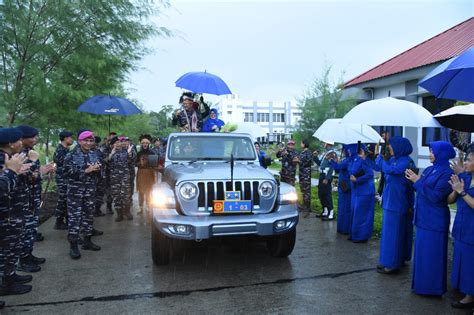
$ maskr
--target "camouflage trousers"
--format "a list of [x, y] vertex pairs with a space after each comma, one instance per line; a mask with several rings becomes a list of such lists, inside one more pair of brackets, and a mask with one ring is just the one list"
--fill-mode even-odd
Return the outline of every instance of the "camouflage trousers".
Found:
[[294, 173], [293, 175], [285, 173], [282, 173], [281, 176], [281, 181], [289, 184], [293, 186], [295, 186], [296, 179]]
[[311, 204], [311, 177], [305, 176], [299, 176], [299, 183], [303, 198], [303, 204], [304, 206], [309, 208]]
[[91, 236], [93, 227], [93, 211], [95, 207], [96, 198], [95, 194], [97, 186], [89, 184], [83, 184], [82, 186], [68, 185], [67, 196], [68, 224], [68, 241], [73, 242], [77, 242], [81, 234], [84, 236]]
[[130, 188], [128, 179], [125, 181], [111, 181], [111, 193], [113, 201], [114, 207], [117, 211], [117, 212], [122, 211], [127, 208], [130, 204], [129, 201], [130, 195]]
[[58, 197], [57, 204], [55, 211], [55, 216], [60, 219], [63, 219], [67, 217], [67, 185], [64, 179], [58, 176], [57, 178], [56, 176], [56, 184]]
[[12, 218], [8, 219], [0, 220], [0, 274], [3, 276], [8, 276], [13, 275], [16, 271], [16, 265], [19, 258], [22, 247], [21, 244], [21, 236], [23, 229], [23, 222], [21, 218]]
[[24, 206], [23, 215], [24, 228], [21, 235], [21, 245], [22, 249], [19, 257], [26, 257], [32, 252], [37, 231], [36, 232], [38, 225], [39, 217], [35, 216], [35, 212], [29, 207]]
[[97, 184], [96, 192], [95, 205], [96, 209], [100, 209], [102, 205], [104, 200], [104, 196], [106, 195], [107, 186], [106, 183], [106, 179], [103, 177], [99, 177]]

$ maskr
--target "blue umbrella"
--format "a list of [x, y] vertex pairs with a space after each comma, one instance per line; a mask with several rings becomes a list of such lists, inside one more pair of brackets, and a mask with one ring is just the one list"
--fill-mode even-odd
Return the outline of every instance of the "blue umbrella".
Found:
[[109, 132], [110, 130], [110, 116], [112, 115], [129, 116], [127, 115], [142, 114], [141, 110], [137, 106], [127, 99], [115, 96], [105, 95], [97, 95], [88, 99], [78, 107], [77, 112], [85, 112], [100, 115], [109, 115]]
[[232, 94], [229, 88], [225, 82], [219, 77], [206, 71], [202, 72], [189, 72], [181, 76], [175, 83], [177, 87], [183, 88], [191, 91], [195, 93], [206, 93], [216, 95]]
[[460, 55], [452, 58], [446, 61], [437, 67], [421, 80], [418, 85], [426, 89], [437, 98], [450, 99], [472, 102], [474, 102], [474, 45]]

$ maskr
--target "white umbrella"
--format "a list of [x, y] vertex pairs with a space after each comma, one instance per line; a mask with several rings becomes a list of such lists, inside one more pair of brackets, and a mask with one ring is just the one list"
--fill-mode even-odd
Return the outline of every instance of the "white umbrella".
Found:
[[474, 132], [474, 104], [470, 104], [464, 105], [455, 106], [433, 116], [444, 126], [455, 130], [467, 132]]
[[255, 139], [259, 137], [263, 137], [267, 136], [267, 132], [260, 126], [254, 123], [250, 122], [240, 122], [236, 124], [238, 126], [234, 133], [247, 133], [249, 134]]
[[383, 142], [383, 140], [377, 132], [370, 126], [362, 124], [346, 124], [342, 122], [342, 119], [327, 119], [315, 132], [313, 136], [324, 142], [336, 142], [344, 144], [356, 143], [360, 141], [364, 143], [374, 143]]
[[375, 126], [392, 126], [415, 127], [441, 127], [441, 125], [435, 120], [430, 112], [421, 106], [415, 103], [390, 97], [388, 97], [364, 102], [356, 106], [345, 115], [342, 120], [343, 123], [354, 123], [365, 124]]

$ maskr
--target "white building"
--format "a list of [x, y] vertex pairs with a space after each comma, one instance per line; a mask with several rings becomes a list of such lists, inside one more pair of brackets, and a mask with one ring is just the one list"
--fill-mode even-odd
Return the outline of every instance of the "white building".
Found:
[[241, 99], [235, 94], [220, 98], [218, 104], [214, 107], [218, 107], [220, 118], [225, 122], [235, 123], [244, 122], [252, 122], [262, 127], [268, 133], [266, 139], [258, 139], [263, 142], [279, 142], [290, 137], [301, 116], [301, 112], [295, 101], [267, 101], [245, 100]]
[[[422, 88], [418, 86], [418, 82], [432, 70], [444, 61], [460, 54], [474, 45], [474, 17], [463, 22], [421, 43], [365, 72], [345, 83], [345, 95], [355, 96], [358, 102], [382, 98], [389, 96], [413, 102], [427, 109], [434, 114], [453, 106], [456, 101], [438, 99]], [[448, 140], [447, 130], [443, 128], [422, 128], [387, 126], [378, 126], [379, 128], [388, 129], [392, 135], [401, 135], [408, 138], [412, 143], [414, 150], [412, 157], [420, 168], [425, 168], [430, 165], [429, 160], [429, 142], [439, 140]]]

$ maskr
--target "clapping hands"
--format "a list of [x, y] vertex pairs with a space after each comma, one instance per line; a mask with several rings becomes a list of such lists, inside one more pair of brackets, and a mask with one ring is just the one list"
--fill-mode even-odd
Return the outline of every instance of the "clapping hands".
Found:
[[449, 179], [449, 183], [454, 191], [459, 194], [463, 192], [464, 190], [464, 183], [463, 179], [458, 179], [460, 178], [456, 175], [452, 175], [450, 181]]

